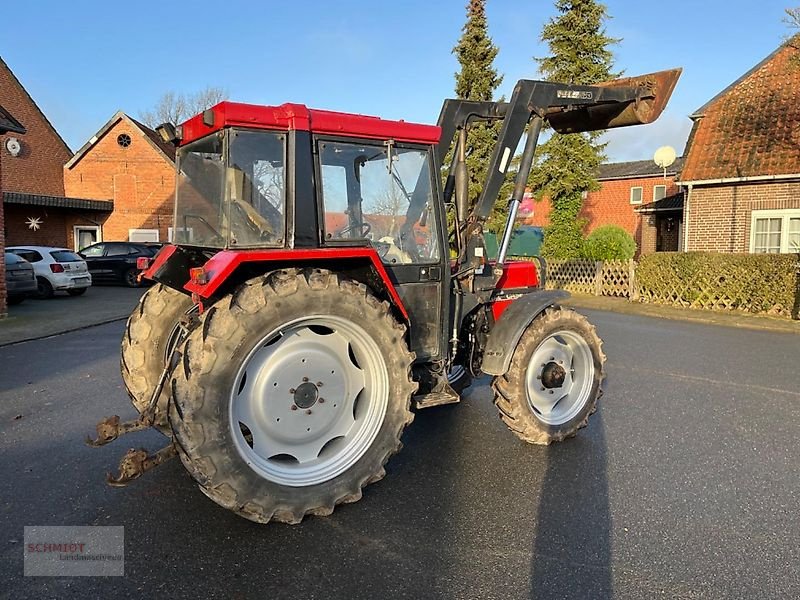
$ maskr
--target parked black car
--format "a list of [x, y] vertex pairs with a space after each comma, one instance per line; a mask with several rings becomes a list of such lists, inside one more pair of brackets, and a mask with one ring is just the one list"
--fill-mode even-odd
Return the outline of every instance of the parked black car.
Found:
[[84, 248], [79, 253], [86, 261], [94, 283], [123, 283], [131, 287], [138, 287], [140, 284], [138, 280], [137, 258], [142, 257], [153, 258], [160, 248], [162, 244], [154, 243], [120, 242], [100, 242]]
[[5, 252], [5, 277], [7, 293], [7, 301], [9, 305], [14, 305], [23, 301], [26, 297], [34, 295], [37, 291], [37, 281], [34, 272], [33, 266], [26, 260], [10, 252]]

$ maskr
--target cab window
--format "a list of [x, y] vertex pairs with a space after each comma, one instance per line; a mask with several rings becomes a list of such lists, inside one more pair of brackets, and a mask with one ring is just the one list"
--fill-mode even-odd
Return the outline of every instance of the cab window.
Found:
[[428, 151], [398, 145], [392, 142], [372, 143], [321, 141], [319, 147], [325, 238], [331, 241], [368, 241], [376, 250], [385, 264], [435, 263], [440, 259], [435, 217], [433, 211], [431, 155]]

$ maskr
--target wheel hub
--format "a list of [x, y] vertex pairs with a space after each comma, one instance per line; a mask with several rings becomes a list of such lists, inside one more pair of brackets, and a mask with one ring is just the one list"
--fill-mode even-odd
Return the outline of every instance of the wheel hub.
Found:
[[548, 362], [542, 370], [541, 381], [543, 386], [548, 389], [560, 388], [564, 385], [566, 374], [564, 368], [555, 362]]
[[319, 392], [317, 386], [309, 382], [299, 384], [294, 393], [294, 402], [297, 407], [301, 409], [306, 409], [310, 408], [317, 403], [319, 396]]

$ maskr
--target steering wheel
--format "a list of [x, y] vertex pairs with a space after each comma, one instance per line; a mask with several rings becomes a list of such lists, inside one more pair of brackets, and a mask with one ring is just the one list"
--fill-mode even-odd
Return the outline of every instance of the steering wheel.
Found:
[[398, 236], [399, 248], [410, 256], [411, 256], [413, 262], [417, 263], [421, 262], [421, 257], [415, 239], [413, 238], [414, 234], [413, 229], [402, 229]]
[[360, 224], [352, 225], [348, 225], [334, 233], [336, 238], [343, 237], [347, 233], [349, 233], [360, 228], [361, 230], [361, 237], [366, 237], [370, 233], [372, 229], [371, 224], [365, 221]]

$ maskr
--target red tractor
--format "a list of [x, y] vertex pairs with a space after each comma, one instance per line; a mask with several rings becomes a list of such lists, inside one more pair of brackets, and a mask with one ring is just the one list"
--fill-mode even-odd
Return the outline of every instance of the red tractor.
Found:
[[[386, 461], [401, 448], [401, 435], [420, 408], [456, 402], [473, 377], [490, 374], [500, 417], [520, 439], [546, 445], [575, 435], [595, 410], [604, 375], [604, 354], [594, 328], [583, 316], [558, 305], [565, 293], [545, 290], [545, 263], [508, 261], [507, 250], [543, 123], [564, 134], [653, 122], [663, 110], [681, 71], [674, 70], [587, 87], [521, 80], [508, 103], [446, 100], [436, 126], [310, 109], [294, 103], [273, 107], [223, 102], [178, 126], [161, 125], [159, 135], [176, 145], [179, 171], [174, 214], [174, 242], [162, 249], [142, 275], [155, 281], [128, 320], [122, 344], [122, 377], [140, 418], [124, 424], [116, 416], [100, 421], [95, 445], [103, 445], [130, 431], [155, 426], [172, 439], [167, 447], [151, 456], [143, 449], [128, 452], [110, 483], [121, 485], [177, 454], [206, 496], [253, 522], [300, 522], [306, 514], [329, 515], [337, 504], [359, 500], [363, 487], [384, 477]], [[466, 156], [472, 124], [501, 120], [497, 142], [479, 198], [468, 198]], [[528, 135], [519, 162], [507, 221], [496, 261], [488, 259], [482, 230], [526, 129]], [[453, 152], [444, 184], [442, 162]]]

